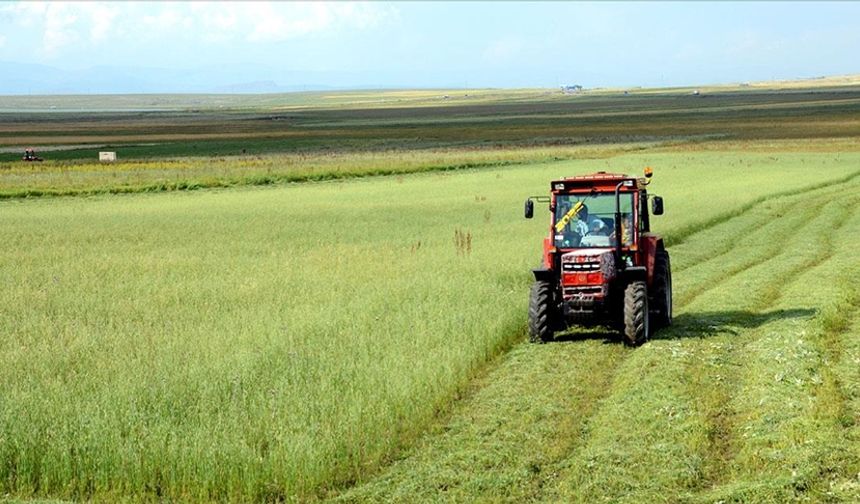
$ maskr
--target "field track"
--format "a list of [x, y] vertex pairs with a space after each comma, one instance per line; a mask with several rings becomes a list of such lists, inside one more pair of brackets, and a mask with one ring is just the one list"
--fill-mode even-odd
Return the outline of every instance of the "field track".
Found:
[[860, 440], [860, 343], [856, 338], [858, 289], [852, 283], [860, 269], [860, 260], [852, 251], [860, 242], [860, 200], [856, 175], [843, 182], [758, 202], [744, 211], [698, 231], [671, 248], [675, 276], [676, 322], [642, 349], [629, 350], [600, 332], [574, 332], [548, 345], [519, 344], [475, 384], [472, 393], [407, 455], [371, 480], [338, 496], [343, 501], [362, 501], [467, 500], [614, 502], [785, 502], [811, 497], [813, 501], [860, 500], [860, 454], [854, 448]]

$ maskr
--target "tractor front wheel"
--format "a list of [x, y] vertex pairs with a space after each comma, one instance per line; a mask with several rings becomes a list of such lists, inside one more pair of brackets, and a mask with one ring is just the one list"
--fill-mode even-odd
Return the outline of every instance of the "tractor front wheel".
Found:
[[544, 343], [552, 340], [554, 329], [557, 323], [557, 309], [554, 302], [553, 286], [550, 282], [542, 281], [536, 281], [532, 286], [530, 293], [528, 326], [529, 330], [529, 340], [533, 343]]
[[646, 282], [637, 281], [629, 284], [626, 288], [624, 294], [624, 306], [623, 311], [624, 325], [623, 338], [626, 345], [633, 346], [638, 346], [646, 342], [650, 335], [650, 321]]

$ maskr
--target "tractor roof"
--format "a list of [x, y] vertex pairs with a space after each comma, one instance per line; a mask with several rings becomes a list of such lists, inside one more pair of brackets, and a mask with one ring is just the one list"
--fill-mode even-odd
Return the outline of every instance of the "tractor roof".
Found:
[[632, 181], [631, 186], [638, 188], [644, 188], [644, 179], [619, 173], [609, 173], [604, 171], [601, 171], [591, 174], [569, 177], [551, 181], [551, 188], [556, 191], [561, 191], [573, 189], [597, 188], [599, 190], [613, 190], [618, 183], [625, 181]]

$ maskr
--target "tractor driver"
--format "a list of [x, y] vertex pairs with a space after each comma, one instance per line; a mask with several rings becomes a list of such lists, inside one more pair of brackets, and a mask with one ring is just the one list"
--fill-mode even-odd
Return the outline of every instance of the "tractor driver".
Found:
[[583, 237], [587, 235], [606, 235], [606, 225], [601, 219], [589, 216], [589, 210], [587, 206], [583, 205], [573, 224], [574, 229]]
[[[570, 221], [565, 227], [559, 246], [566, 247], [574, 247], [578, 246], [582, 238], [589, 235], [606, 235], [606, 225], [600, 218], [589, 217], [589, 208], [583, 204], [575, 218]], [[561, 215], [565, 215], [571, 209], [572, 205], [566, 202], [561, 206]]]

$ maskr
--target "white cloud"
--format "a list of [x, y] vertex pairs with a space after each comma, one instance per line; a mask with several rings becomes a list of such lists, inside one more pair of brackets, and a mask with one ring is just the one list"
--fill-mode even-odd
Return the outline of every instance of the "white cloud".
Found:
[[156, 39], [166, 43], [168, 39], [206, 44], [244, 41], [257, 44], [286, 41], [315, 34], [337, 32], [341, 30], [367, 30], [397, 16], [397, 10], [389, 5], [371, 2], [273, 2], [263, 1], [241, 2], [189, 2], [185, 3], [80, 1], [58, 2], [23, 1], [0, 5], [0, 17], [4, 17], [19, 30], [40, 33], [41, 46], [33, 56], [52, 58], [60, 56], [67, 49], [88, 49], [126, 42], [139, 43]]
[[783, 41], [778, 37], [773, 35], [767, 35], [753, 31], [746, 31], [733, 34], [727, 34], [728, 43], [725, 49], [726, 54], [730, 57], [747, 57], [751, 55], [760, 55], [765, 56], [779, 51]]
[[48, 6], [47, 2], [17, 2], [19, 3], [5, 4], [0, 7], [0, 11], [8, 15], [9, 19], [20, 25], [28, 27], [33, 26], [36, 18], [43, 18]]
[[46, 56], [55, 56], [67, 46], [81, 42], [86, 38], [83, 34], [88, 34], [88, 38], [91, 43], [102, 42], [109, 38], [115, 20], [119, 13], [119, 7], [105, 2], [19, 2], [0, 6], [0, 12], [8, 14], [14, 24], [30, 29], [40, 28], [42, 32], [41, 37], [42, 44], [41, 51]]
[[323, 4], [288, 4], [289, 9], [276, 9], [270, 3], [251, 3], [248, 7], [252, 19], [257, 20], [253, 25], [253, 31], [247, 36], [250, 41], [280, 41], [301, 36], [324, 29], [332, 23], [333, 18], [331, 8]]
[[78, 32], [75, 25], [79, 17], [74, 13], [73, 4], [54, 3], [56, 4], [49, 4], [45, 12], [44, 22], [43, 51], [49, 55], [54, 55], [61, 49], [67, 45], [73, 44], [79, 40]]
[[110, 34], [115, 24], [115, 21], [119, 14], [119, 10], [115, 7], [110, 5], [104, 5], [94, 3], [86, 5], [90, 15], [91, 20], [90, 35], [91, 42], [100, 42], [106, 40]]
[[355, 3], [333, 2], [261, 2], [224, 3], [218, 2], [210, 3], [200, 2], [190, 5], [205, 34], [216, 30], [220, 38], [236, 37], [254, 42], [279, 42], [329, 30], [348, 29], [366, 29], [375, 27], [384, 20], [393, 16], [396, 12], [393, 8], [381, 4], [362, 2]]
[[190, 19], [186, 19], [179, 10], [169, 7], [164, 7], [163, 10], [152, 15], [143, 15], [142, 20], [149, 30], [162, 31], [169, 31], [190, 23]]

